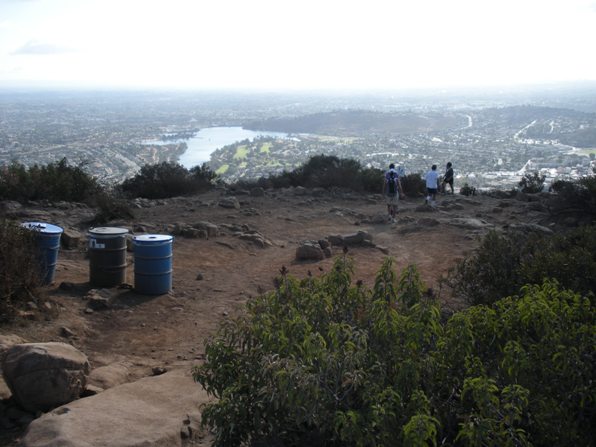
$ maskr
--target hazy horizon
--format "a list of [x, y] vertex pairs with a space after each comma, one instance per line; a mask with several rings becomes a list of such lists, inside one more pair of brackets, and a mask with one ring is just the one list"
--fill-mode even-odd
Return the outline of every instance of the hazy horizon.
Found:
[[126, 0], [0, 0], [0, 87], [81, 89], [311, 91], [403, 91], [414, 90], [527, 87], [537, 85], [596, 81], [596, 60], [591, 55], [596, 36], [596, 0], [507, 0], [478, 2], [474, 0], [362, 1], [349, 0], [305, 1], [297, 3], [270, 0], [201, 2], [186, 0]]

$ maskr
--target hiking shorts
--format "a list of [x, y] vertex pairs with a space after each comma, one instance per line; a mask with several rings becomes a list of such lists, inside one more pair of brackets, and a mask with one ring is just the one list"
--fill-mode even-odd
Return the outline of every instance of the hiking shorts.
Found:
[[437, 188], [427, 188], [427, 193], [431, 195], [433, 195], [437, 193]]
[[398, 204], [399, 198], [399, 194], [395, 194], [397, 195], [386, 195], [386, 204], [388, 205], [392, 205], [397, 206]]

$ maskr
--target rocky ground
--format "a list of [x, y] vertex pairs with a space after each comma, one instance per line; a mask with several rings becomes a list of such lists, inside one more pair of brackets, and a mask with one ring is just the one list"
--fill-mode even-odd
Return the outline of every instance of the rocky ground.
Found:
[[[398, 270], [409, 264], [417, 265], [425, 284], [433, 289], [445, 307], [456, 308], [462, 306], [440, 284], [439, 279], [477, 246], [481, 236], [490, 230], [517, 226], [532, 231], [551, 231], [556, 228], [546, 211], [544, 196], [519, 195], [511, 198], [504, 197], [447, 195], [438, 197], [438, 207], [425, 206], [423, 198], [407, 198], [401, 201], [397, 224], [387, 223], [384, 201], [381, 196], [297, 188], [278, 192], [257, 190], [232, 192], [220, 190], [197, 196], [154, 201], [138, 200], [133, 202], [134, 220], [110, 222], [107, 226], [127, 228], [132, 233], [174, 234], [173, 252], [174, 258], [173, 291], [162, 295], [142, 295], [134, 291], [134, 253], [127, 253], [126, 285], [107, 289], [93, 288], [89, 283], [89, 261], [86, 254], [87, 223], [96, 211], [81, 205], [65, 203], [24, 207], [14, 203], [3, 203], [3, 215], [23, 221], [42, 221], [65, 227], [64, 241], [71, 247], [61, 249], [53, 283], [42, 290], [39, 299], [31, 303], [14, 324], [0, 327], [0, 336], [18, 337], [29, 342], [59, 341], [71, 344], [87, 355], [91, 365], [90, 387], [99, 390], [173, 370], [187, 370], [204, 360], [204, 342], [216, 329], [220, 322], [241, 312], [247, 300], [273, 287], [273, 279], [284, 265], [293, 276], [318, 275], [329, 270], [335, 256], [342, 255], [343, 245], [348, 245], [348, 255], [355, 259], [356, 277], [370, 286], [385, 256], [394, 257]], [[26, 415], [8, 416], [10, 391], [0, 382], [1, 411], [5, 445], [16, 445], [30, 419]], [[304, 241], [314, 241], [316, 259], [298, 260], [295, 254]], [[317, 245], [320, 240], [336, 241], [325, 254], [320, 256]], [[209, 435], [199, 441], [208, 444]]]

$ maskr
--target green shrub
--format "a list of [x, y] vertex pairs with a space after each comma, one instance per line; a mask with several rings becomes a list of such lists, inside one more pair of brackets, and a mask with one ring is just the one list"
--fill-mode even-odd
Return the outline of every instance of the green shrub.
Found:
[[420, 173], [415, 174], [409, 174], [400, 178], [401, 185], [404, 193], [409, 196], [418, 196], [426, 194], [426, 185], [425, 181]]
[[560, 290], [554, 282], [524, 288], [521, 296], [502, 300], [493, 307], [478, 306], [454, 315], [443, 325], [437, 303], [423, 293], [423, 286], [414, 267], [408, 267], [398, 278], [389, 259], [383, 264], [371, 289], [359, 282], [352, 284], [352, 261], [340, 257], [331, 272], [319, 278], [310, 277], [300, 281], [282, 273], [275, 291], [251, 300], [244, 316], [224, 323], [217, 335], [206, 343], [206, 363], [194, 369], [194, 377], [216, 400], [202, 408], [202, 422], [214, 431], [216, 446], [265, 445], [353, 446], [398, 445], [591, 445], [594, 410], [594, 374], [595, 312], [591, 300]]
[[462, 261], [448, 274], [447, 283], [452, 289], [454, 294], [469, 304], [491, 304], [502, 297], [516, 294], [524, 284], [540, 284], [546, 278], [554, 278], [565, 287], [583, 294], [596, 290], [596, 226], [588, 226], [576, 229], [566, 234], [554, 235], [547, 235], [535, 233], [529, 234], [516, 231], [503, 234], [493, 231], [486, 235], [480, 245], [471, 256]]
[[527, 193], [538, 193], [542, 191], [544, 186], [545, 179], [545, 175], [540, 175], [537, 171], [532, 173], [526, 173], [519, 182], [518, 185], [522, 192]]
[[95, 179], [85, 172], [84, 165], [70, 166], [65, 157], [61, 161], [42, 166], [35, 165], [29, 168], [21, 164], [14, 162], [0, 171], [0, 199], [4, 199], [21, 201], [38, 200], [85, 202], [102, 189]]
[[287, 171], [251, 182], [241, 181], [233, 186], [240, 188], [249, 188], [255, 186], [260, 186], [266, 188], [278, 188], [299, 187], [312, 188], [319, 187], [327, 189], [334, 188], [343, 188], [361, 192], [379, 193], [382, 189], [383, 171], [375, 168], [363, 168], [358, 161], [351, 159], [341, 159], [335, 156], [318, 155], [312, 157], [303, 165], [290, 172]]
[[11, 221], [1, 219], [0, 224], [0, 322], [7, 321], [13, 318], [16, 310], [31, 299], [31, 295], [41, 283], [41, 276], [40, 267], [37, 257], [34, 233]]
[[195, 194], [209, 190], [216, 176], [205, 164], [193, 168], [189, 170], [177, 163], [163, 162], [159, 164], [143, 166], [140, 171], [135, 177], [125, 180], [120, 186], [121, 190], [125, 193], [133, 197], [141, 197], [149, 199], [156, 199]]
[[587, 219], [593, 219], [596, 215], [596, 175], [579, 179], [575, 181], [566, 181], [558, 180], [553, 183], [551, 188], [556, 193], [549, 202], [549, 208], [552, 215], [564, 215], [575, 214]]

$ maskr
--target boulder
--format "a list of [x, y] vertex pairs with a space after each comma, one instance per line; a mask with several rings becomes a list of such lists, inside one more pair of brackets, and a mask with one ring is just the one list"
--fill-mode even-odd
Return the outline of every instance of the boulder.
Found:
[[357, 233], [349, 234], [343, 236], [343, 241], [344, 245], [351, 246], [363, 245], [364, 244], [368, 245], [368, 243], [372, 242], [372, 235], [364, 231], [358, 231]]
[[92, 396], [70, 403], [45, 414], [31, 423], [21, 441], [22, 447], [119, 447], [186, 446], [195, 445], [199, 428], [199, 406], [208, 400], [206, 393], [192, 378], [188, 370], [178, 369], [161, 375], [144, 378], [138, 381], [121, 385]]
[[295, 256], [297, 260], [322, 260], [325, 258], [325, 254], [323, 250], [317, 241], [303, 241], [299, 247], [297, 247]]
[[81, 233], [76, 230], [69, 228], [65, 228], [61, 236], [61, 244], [64, 249], [76, 249], [85, 243], [85, 238]]
[[208, 238], [217, 237], [219, 230], [218, 226], [212, 223], [208, 222], [200, 221], [202, 222], [195, 223], [192, 227], [196, 229], [205, 231], [208, 237]]
[[234, 197], [232, 196], [230, 197], [224, 198], [219, 201], [218, 204], [221, 207], [231, 209], [238, 209], [240, 208], [240, 204], [238, 200]]
[[86, 384], [86, 378], [89, 372], [89, 362], [84, 354], [69, 344], [54, 342], [47, 343], [30, 343], [14, 345], [8, 349], [2, 361], [2, 370], [4, 378], [15, 399], [22, 408], [28, 411], [46, 411], [78, 398]]

